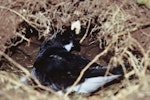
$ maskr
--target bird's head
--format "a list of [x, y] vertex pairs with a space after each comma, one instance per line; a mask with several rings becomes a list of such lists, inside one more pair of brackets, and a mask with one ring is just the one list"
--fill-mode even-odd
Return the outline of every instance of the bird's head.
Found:
[[75, 30], [71, 30], [70, 28], [66, 28], [66, 30], [62, 31], [59, 30], [57, 31], [54, 30], [50, 33], [54, 35], [54, 38], [51, 39], [46, 42], [46, 44], [53, 46], [62, 46], [63, 47], [69, 52], [72, 50], [80, 51], [80, 45], [78, 40], [76, 40], [76, 37]]

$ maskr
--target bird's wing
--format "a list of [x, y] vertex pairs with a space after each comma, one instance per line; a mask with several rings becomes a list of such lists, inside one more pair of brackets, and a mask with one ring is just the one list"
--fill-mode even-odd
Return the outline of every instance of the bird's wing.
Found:
[[[34, 64], [34, 66], [36, 69], [36, 74], [39, 78], [40, 81], [44, 83], [42, 84], [50, 84], [55, 83], [53, 84], [58, 84], [59, 88], [64, 87], [64, 88], [68, 86], [72, 85], [79, 75], [81, 71], [90, 61], [90, 60], [82, 56], [73, 54], [69, 52], [68, 52], [63, 48], [49, 48], [51, 49], [47, 49], [43, 54], [42, 57], [37, 58], [37, 59]], [[103, 67], [95, 63], [89, 67], [83, 76], [80, 82], [83, 82], [85, 79], [95, 77], [104, 76], [106, 72], [108, 67]], [[122, 70], [118, 70], [116, 69], [115, 71], [111, 70], [112, 73], [118, 75], [122, 74]], [[116, 71], [118, 72], [120, 73], [116, 73]]]
[[[67, 53], [60, 53], [59, 56], [63, 58], [63, 60], [64, 58], [66, 62], [69, 62], [67, 66], [68, 70], [66, 71], [68, 71], [73, 75], [71, 76], [77, 77], [80, 73], [83, 68], [85, 68], [85, 67], [90, 61], [90, 60], [82, 56], [69, 53], [70, 52], [65, 52]], [[104, 76], [108, 70], [109, 72], [110, 73], [116, 75], [123, 75], [124, 73], [122, 67], [122, 66], [117, 65], [113, 68], [109, 66], [104, 66], [104, 67], [96, 63], [93, 63], [87, 70], [84, 75], [84, 76], [82, 77], [87, 78], [91, 77]]]

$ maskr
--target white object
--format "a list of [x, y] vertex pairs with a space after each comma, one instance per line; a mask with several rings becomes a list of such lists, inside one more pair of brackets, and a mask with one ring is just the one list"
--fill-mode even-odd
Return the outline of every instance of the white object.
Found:
[[77, 21], [72, 22], [71, 26], [71, 30], [75, 30], [75, 33], [78, 34], [80, 33], [81, 27], [81, 23], [78, 19]]
[[[121, 75], [114, 75], [110, 76], [106, 76], [102, 77], [103, 76], [89, 78], [85, 79], [85, 81], [84, 82], [77, 85], [73, 88], [73, 92], [74, 91], [78, 93], [85, 93], [85, 94], [94, 92], [95, 91], [101, 87], [102, 86], [109, 82], [110, 82], [115, 79], [119, 77]], [[71, 88], [69, 87], [65, 90], [67, 91]], [[61, 93], [60, 90], [59, 93]]]
[[71, 42], [68, 44], [64, 45], [64, 48], [69, 52], [73, 46], [74, 46], [72, 42]]

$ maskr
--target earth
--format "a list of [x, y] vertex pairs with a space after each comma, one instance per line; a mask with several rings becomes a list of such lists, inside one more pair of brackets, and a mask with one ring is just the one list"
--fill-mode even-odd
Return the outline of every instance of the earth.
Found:
[[[103, 9], [100, 11], [107, 11], [107, 5], [109, 8], [111, 4], [116, 5], [121, 5], [123, 2], [122, 9], [131, 15], [133, 15], [133, 22], [135, 20], [136, 24], [134, 22], [136, 29], [130, 33], [133, 38], [136, 39], [141, 46], [145, 51], [145, 52], [149, 52], [150, 48], [150, 10], [144, 5], [138, 4], [135, 0], [129, 1], [124, 2], [121, 0], [108, 0], [101, 2], [103, 3], [100, 5], [92, 2], [99, 2], [96, 0], [64, 0], [66, 1], [60, 0], [44, 0], [42, 3], [37, 0], [33, 1], [27, 0], [26, 1], [22, 0], [9, 0], [5, 1], [1, 0], [0, 3], [0, 51], [8, 55], [15, 61], [26, 68], [30, 71], [34, 62], [41, 43], [47, 35], [46, 31], [52, 30], [52, 28], [63, 29], [71, 25], [71, 22], [75, 20], [81, 20], [81, 25], [82, 27], [81, 32], [81, 36], [79, 36], [79, 41], [87, 31], [89, 21], [92, 17], [99, 20], [94, 20], [91, 24], [88, 32], [90, 33], [91, 29], [96, 25], [102, 26], [96, 21], [101, 21], [101, 24], [105, 23], [105, 17], [107, 18], [107, 16], [103, 16], [99, 16], [100, 12], [97, 11], [97, 9]], [[106, 48], [100, 48], [100, 43], [96, 35], [92, 35], [88, 34], [88, 35], [85, 39], [81, 44], [81, 52], [73, 52], [85, 56], [91, 60], [98, 54]], [[14, 71], [10, 66], [9, 62], [0, 55], [0, 61], [1, 59], [0, 67], [1, 71], [11, 72]], [[96, 62], [101, 65], [107, 65], [114, 53], [110, 53], [99, 58], [100, 59]], [[27, 31], [30, 26], [36, 30], [35, 34], [31, 34]], [[51, 17], [49, 29], [47, 26], [49, 23], [46, 21]], [[59, 13], [55, 15], [51, 14], [51, 10], [52, 12]], [[25, 21], [26, 24], [21, 24]], [[36, 21], [36, 16], [37, 18], [38, 21]], [[40, 18], [43, 19], [41, 22]], [[92, 13], [95, 11], [97, 13]], [[104, 7], [102, 4], [106, 4], [104, 5]], [[39, 14], [43, 13], [43, 15]], [[19, 72], [15, 72], [19, 74]], [[72, 6], [69, 5], [72, 4]], [[57, 15], [62, 15], [60, 16]]]

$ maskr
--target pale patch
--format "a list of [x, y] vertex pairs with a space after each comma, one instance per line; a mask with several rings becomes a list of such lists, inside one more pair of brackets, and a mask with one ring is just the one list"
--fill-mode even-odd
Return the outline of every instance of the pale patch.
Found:
[[64, 45], [64, 48], [69, 52], [73, 46], [73, 43], [71, 42], [68, 44]]
[[72, 22], [71, 26], [71, 30], [75, 30], [75, 33], [78, 34], [80, 33], [81, 27], [81, 22], [79, 20], [77, 21]]
[[61, 91], [57, 91], [58, 95], [63, 96], [64, 94], [64, 92], [60, 90]]
[[25, 84], [28, 85], [28, 81], [26, 76], [24, 76], [20, 78], [20, 81]]
[[[73, 91], [77, 92], [78, 93], [85, 93], [86, 94], [91, 93], [95, 91], [102, 86], [109, 82], [110, 82], [115, 79], [119, 77], [121, 75], [114, 75], [110, 76], [102, 77], [103, 76], [99, 77], [88, 78], [82, 83], [81, 83], [74, 87]], [[69, 87], [65, 90], [67, 91], [71, 88]]]
[[34, 66], [31, 72], [31, 76], [32, 78], [36, 78], [36, 73], [35, 72], [36, 68], [35, 70]]

